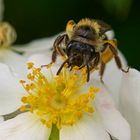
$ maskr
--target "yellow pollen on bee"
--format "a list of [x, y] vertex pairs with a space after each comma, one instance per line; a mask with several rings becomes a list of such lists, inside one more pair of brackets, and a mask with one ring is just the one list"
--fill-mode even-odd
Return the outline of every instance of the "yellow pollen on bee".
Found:
[[[93, 113], [94, 109], [92, 105], [96, 92], [98, 92], [98, 88], [96, 88], [92, 86], [88, 89], [82, 93], [82, 90], [81, 90], [86, 83], [86, 74], [85, 69], [82, 69], [80, 73], [79, 72], [77, 67], [74, 67], [72, 71], [70, 72], [66, 70], [65, 66], [58, 76], [53, 76], [53, 74], [51, 74], [51, 79], [50, 81], [48, 77], [42, 73], [40, 68], [35, 68], [33, 63], [28, 63], [28, 68], [31, 72], [27, 75], [27, 77], [29, 81], [28, 83], [23, 80], [20, 81], [24, 88], [27, 92], [27, 96], [22, 97], [21, 102], [22, 100], [23, 104], [20, 109], [21, 111], [25, 111], [27, 110], [39, 116], [41, 122], [45, 125], [50, 128], [51, 126], [55, 124], [59, 130], [63, 125], [71, 125], [75, 124], [78, 120], [82, 118], [85, 113]], [[46, 68], [46, 71], [51, 71], [50, 68]]]

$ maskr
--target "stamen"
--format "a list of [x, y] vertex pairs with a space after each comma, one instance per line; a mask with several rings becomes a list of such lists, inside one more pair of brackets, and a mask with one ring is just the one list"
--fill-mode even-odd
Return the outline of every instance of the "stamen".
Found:
[[63, 125], [72, 125], [82, 118], [85, 113], [91, 114], [95, 111], [92, 105], [96, 92], [98, 92], [98, 89], [93, 86], [89, 87], [89, 89], [85, 92], [83, 94], [81, 90], [86, 83], [87, 85], [86, 78], [86, 72], [85, 68], [81, 69], [81, 72], [79, 72], [79, 68], [75, 67], [73, 69], [71, 72], [67, 71], [67, 66], [64, 66], [63, 69], [58, 76], [55, 77], [49, 67], [46, 68], [46, 71], [50, 71], [51, 73], [51, 80], [48, 80], [47, 76], [42, 73], [40, 68], [35, 68], [33, 63], [28, 63], [28, 68], [31, 72], [27, 75], [27, 77], [30, 82], [28, 83], [23, 80], [20, 81], [26, 91], [27, 91], [28, 95], [23, 97], [21, 100], [23, 102], [23, 106], [21, 106], [21, 110], [24, 111], [28, 110], [29, 111], [39, 116], [40, 117], [40, 121], [45, 125], [50, 128], [52, 125], [56, 125], [59, 130]]

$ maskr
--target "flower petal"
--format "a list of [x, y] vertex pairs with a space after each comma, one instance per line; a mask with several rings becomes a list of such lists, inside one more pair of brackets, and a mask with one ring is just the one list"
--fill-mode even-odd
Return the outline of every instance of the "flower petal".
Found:
[[0, 50], [0, 62], [7, 64], [15, 74], [19, 76], [19, 75], [23, 77], [25, 76], [26, 70], [25, 66], [27, 65], [25, 65], [26, 59], [24, 57], [11, 51], [11, 50], [7, 48], [4, 48]]
[[100, 124], [100, 122], [96, 119], [98, 118], [94, 118], [94, 114], [93, 116], [86, 116], [80, 120], [75, 124], [72, 126], [63, 126], [61, 130], [60, 131], [60, 140], [110, 140], [110, 138], [106, 131], [103, 128]]
[[127, 122], [120, 113], [115, 107], [112, 99], [110, 95], [108, 94], [110, 93], [102, 84], [98, 83], [96, 83], [96, 86], [100, 88], [100, 92], [98, 93], [97, 94], [95, 98], [95, 105], [96, 103], [97, 110], [101, 116], [102, 121], [107, 131], [113, 136], [119, 140], [130, 140], [130, 128], [128, 123]]
[[112, 30], [108, 30], [110, 31], [105, 32], [105, 34], [109, 40], [112, 39], [114, 39], [115, 35], [114, 31]]
[[[50, 51], [49, 53], [41, 54], [42, 53], [38, 54], [40, 53], [32, 55], [28, 58], [28, 62], [33, 62], [34, 63], [36, 67], [40, 67], [40, 66], [49, 64], [52, 60], [51, 61], [52, 55], [52, 54]], [[55, 66], [59, 67], [60, 67], [60, 66], [62, 63], [63, 62], [61, 58], [60, 57], [59, 55], [57, 58], [54, 66], [57, 67]]]
[[32, 54], [39, 53], [50, 52], [52, 50], [54, 41], [58, 35], [62, 34], [60, 33], [56, 35], [51, 37], [39, 39], [32, 41], [30, 43], [23, 45], [12, 46], [12, 49], [18, 52], [20, 52], [24, 53], [24, 56], [30, 56]]
[[4, 119], [1, 115], [0, 118], [0, 123], [4, 121]]
[[33, 62], [35, 67], [39, 67], [43, 65], [49, 64], [51, 61], [51, 53], [46, 53], [48, 54], [38, 54], [30, 55], [32, 56], [28, 58], [28, 62]]
[[130, 73], [124, 73], [123, 76], [122, 86], [120, 92], [120, 109], [130, 124], [131, 125], [132, 133], [132, 140], [139, 140], [140, 138], [140, 72], [134, 69], [130, 69], [129, 72]]
[[4, 64], [1, 64], [0, 62], [0, 115], [2, 115], [13, 112], [14, 111], [19, 108], [19, 107], [21, 104], [20, 100], [23, 95], [24, 91], [23, 87], [21, 86], [19, 82], [12, 74], [8, 66]]
[[1, 122], [0, 133], [0, 139], [3, 140], [35, 140], [48, 140], [51, 131], [52, 130], [46, 127], [46, 126], [42, 124], [38, 117], [28, 112], [29, 113], [24, 113], [19, 115], [13, 119], [6, 121], [2, 123]]

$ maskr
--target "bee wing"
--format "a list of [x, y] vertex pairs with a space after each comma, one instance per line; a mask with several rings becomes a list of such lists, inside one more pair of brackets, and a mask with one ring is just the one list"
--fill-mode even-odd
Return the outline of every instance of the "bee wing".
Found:
[[100, 29], [100, 33], [101, 35], [105, 34], [107, 37], [107, 39], [114, 39], [115, 35], [114, 31], [110, 25], [101, 20], [95, 20], [97, 19], [93, 20], [98, 23], [101, 27]]
[[96, 22], [101, 26], [100, 31], [101, 35], [110, 30], [112, 30], [112, 27], [108, 24], [104, 22], [101, 20], [93, 20]]

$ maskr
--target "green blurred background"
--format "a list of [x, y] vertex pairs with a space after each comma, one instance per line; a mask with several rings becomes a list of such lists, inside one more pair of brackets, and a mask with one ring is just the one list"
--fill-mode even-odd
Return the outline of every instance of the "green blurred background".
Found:
[[130, 66], [136, 68], [140, 70], [140, 45], [139, 41], [140, 41], [139, 37], [140, 27], [140, 14], [139, 10], [140, 6], [140, 2], [131, 0], [79, 0], [68, 0], [70, 1], [62, 0], [4, 0], [5, 4], [4, 20], [8, 21], [16, 28], [18, 36], [17, 44], [27, 43], [32, 40], [38, 38], [46, 37], [51, 36], [64, 30], [66, 24], [69, 19], [74, 19], [77, 23], [79, 19], [86, 17], [99, 19], [103, 20], [112, 25], [113, 29], [115, 30], [116, 36], [118, 40], [118, 47], [123, 53], [127, 59]]

